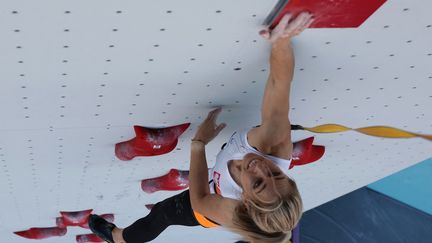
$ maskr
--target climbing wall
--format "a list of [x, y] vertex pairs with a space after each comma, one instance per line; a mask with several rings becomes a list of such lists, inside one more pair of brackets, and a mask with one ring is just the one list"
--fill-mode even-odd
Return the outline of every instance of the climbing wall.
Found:
[[[31, 242], [12, 233], [35, 227], [54, 227], [61, 211], [79, 211], [89, 209], [98, 214], [113, 213], [115, 223], [123, 228], [149, 212], [145, 205], [154, 203], [176, 193], [171, 191], [148, 193], [141, 190], [141, 180], [164, 175], [172, 168], [188, 171], [190, 141], [198, 125], [212, 107], [224, 107], [220, 119], [229, 125], [206, 149], [210, 167], [220, 147], [236, 129], [259, 124], [261, 99], [268, 72], [269, 44], [257, 35], [262, 23], [277, 1], [250, 0], [190, 1], [111, 1], [20, 0], [2, 2], [0, 9], [0, 109], [3, 115], [0, 124], [0, 242]], [[358, 28], [317, 28], [307, 30], [293, 41], [296, 54], [295, 78], [292, 87], [290, 119], [295, 124], [314, 126], [326, 123], [336, 123], [355, 128], [376, 125], [388, 125], [419, 133], [432, 133], [432, 21], [430, 17], [432, 2], [419, 0], [407, 1], [391, 1], [386, 2]], [[291, 175], [299, 184], [306, 210], [315, 207], [432, 156], [432, 143], [422, 139], [386, 139], [371, 137], [354, 132], [336, 134], [316, 135], [315, 143], [326, 146], [325, 156], [316, 163], [291, 169]], [[168, 154], [150, 157], [137, 157], [129, 161], [118, 160], [114, 154], [115, 144], [135, 137], [133, 126], [163, 127], [191, 123], [190, 127], [180, 136], [176, 148]], [[219, 229], [170, 227], [156, 242], [221, 242], [233, 242], [237, 236]], [[65, 236], [46, 239], [40, 242], [75, 242], [75, 235], [90, 233], [86, 228], [68, 227]], [[293, 132], [294, 139], [299, 140], [314, 135], [308, 132]]]

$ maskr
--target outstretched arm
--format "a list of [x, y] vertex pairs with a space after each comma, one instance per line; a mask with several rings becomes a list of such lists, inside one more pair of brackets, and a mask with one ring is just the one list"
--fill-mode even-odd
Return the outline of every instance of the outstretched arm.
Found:
[[[294, 75], [294, 53], [291, 44], [291, 38], [299, 34], [312, 23], [313, 20], [311, 15], [307, 13], [302, 13], [295, 19], [290, 22], [291, 18], [289, 14], [285, 15], [275, 29], [270, 32], [266, 30], [259, 33], [272, 43], [270, 58], [270, 73], [266, 85], [262, 105], [261, 114], [262, 122], [260, 127], [251, 131], [249, 135], [250, 143], [255, 145], [265, 152], [271, 150], [271, 148], [291, 140], [290, 133], [291, 133], [290, 122], [288, 117], [289, 113], [289, 104], [291, 83]], [[292, 144], [289, 148], [292, 149]]]
[[279, 42], [272, 45], [270, 57], [270, 73], [266, 85], [263, 98], [261, 110], [262, 130], [264, 132], [262, 137], [265, 143], [269, 145], [276, 145], [285, 139], [285, 135], [289, 133], [286, 129], [289, 129], [289, 117], [288, 119], [291, 84], [293, 78], [294, 68], [294, 53], [290, 41], [286, 42]]
[[235, 200], [224, 198], [222, 196], [215, 194], [210, 194], [208, 182], [208, 172], [205, 151], [205, 145], [218, 135], [221, 130], [227, 125], [223, 123], [217, 126], [215, 122], [221, 110], [220, 108], [210, 112], [204, 122], [200, 126], [195, 136], [192, 140], [191, 149], [190, 172], [189, 176], [190, 184], [189, 191], [190, 189], [190, 197], [192, 208], [195, 211], [222, 225], [228, 225], [232, 220], [232, 215], [237, 202]]

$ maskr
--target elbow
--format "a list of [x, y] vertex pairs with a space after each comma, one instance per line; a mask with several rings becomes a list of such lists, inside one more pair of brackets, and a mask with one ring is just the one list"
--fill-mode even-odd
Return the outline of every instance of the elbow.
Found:
[[201, 184], [197, 183], [198, 181], [191, 177], [190, 179], [189, 192], [190, 202], [193, 210], [199, 212], [202, 207], [203, 207], [205, 199], [210, 193], [208, 185], [208, 183], [202, 183], [201, 181]]
[[196, 212], [201, 212], [202, 206], [202, 199], [198, 197], [194, 197], [191, 195], [190, 194], [190, 198], [191, 206], [192, 210]]
[[191, 206], [193, 211], [197, 211], [198, 205], [197, 199], [191, 195], [190, 196], [190, 200]]

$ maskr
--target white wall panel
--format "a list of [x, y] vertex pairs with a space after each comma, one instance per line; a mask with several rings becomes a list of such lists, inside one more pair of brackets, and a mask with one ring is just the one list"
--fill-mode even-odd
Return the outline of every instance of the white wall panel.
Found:
[[[269, 44], [258, 36], [260, 24], [277, 1], [133, 1], [1, 1], [0, 16], [0, 110], [4, 113], [0, 122], [0, 242], [29, 242], [11, 233], [33, 227], [53, 227], [59, 210], [81, 210], [92, 208], [98, 213], [115, 213], [117, 225], [126, 226], [149, 211], [143, 206], [165, 198], [173, 192], [143, 193], [140, 188], [140, 179], [162, 175], [172, 168], [189, 169], [189, 141], [201, 120], [212, 107], [224, 106], [220, 119], [229, 125], [207, 148], [209, 165], [213, 163], [219, 148], [234, 130], [246, 125], [258, 124], [262, 93], [268, 73]], [[340, 123], [354, 128], [375, 125], [390, 125], [415, 132], [432, 133], [432, 47], [432, 21], [429, 14], [432, 4], [428, 1], [388, 1], [360, 27], [355, 29], [308, 29], [294, 41], [296, 56], [296, 71], [292, 91], [290, 118], [293, 124], [312, 126], [328, 123]], [[420, 139], [400, 140], [375, 138], [352, 132], [316, 136], [315, 142], [326, 146], [326, 153], [320, 162], [293, 169], [291, 174], [299, 183], [306, 209], [312, 208], [430, 157], [432, 149], [431, 143]], [[114, 144], [134, 137], [132, 125], [155, 126], [168, 126], [191, 121], [191, 127], [181, 136], [177, 149], [168, 154], [155, 157], [138, 158], [128, 162], [119, 161], [114, 155]], [[233, 242], [236, 236], [219, 230], [207, 230], [199, 228], [170, 227], [156, 242], [169, 242], [180, 238], [187, 242]], [[74, 236], [89, 231], [72, 228], [65, 237], [48, 239], [43, 242], [75, 242]], [[306, 132], [292, 132], [295, 140], [313, 135]]]

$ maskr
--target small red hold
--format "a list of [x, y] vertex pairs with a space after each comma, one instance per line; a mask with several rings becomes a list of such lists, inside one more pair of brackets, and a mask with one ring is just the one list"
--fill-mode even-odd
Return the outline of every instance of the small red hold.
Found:
[[142, 190], [148, 193], [152, 193], [160, 190], [171, 191], [181, 190], [189, 187], [189, 171], [183, 171], [175, 169], [171, 169], [166, 175], [159, 177], [149, 179], [145, 179], [141, 181], [141, 186]]
[[152, 210], [152, 208], [153, 208], [155, 204], [146, 204], [145, 206], [148, 210]]
[[23, 231], [14, 232], [14, 234], [18, 235], [25, 238], [32, 239], [47, 239], [45, 238], [64, 236], [67, 232], [66, 228], [53, 227], [49, 227], [47, 228], [31, 228], [27, 230]]
[[138, 126], [134, 126], [136, 137], [130, 140], [118, 143], [115, 146], [115, 155], [121, 160], [127, 161], [132, 159], [137, 156], [154, 156], [158, 155], [165, 154], [173, 150], [176, 146], [178, 142], [178, 138], [190, 125], [190, 123], [186, 123], [180, 125], [164, 128], [149, 128]]
[[64, 228], [68, 227], [64, 224], [64, 220], [63, 217], [57, 217], [56, 220], [56, 226], [60, 228]]
[[88, 210], [69, 212], [61, 211], [60, 213], [62, 216], [64, 225], [67, 226], [79, 226], [87, 222], [90, 215], [93, 210], [94, 209], [88, 209]]
[[[111, 223], [115, 222], [114, 221], [114, 214], [101, 214], [103, 215], [98, 215], [103, 218], [107, 221]], [[79, 225], [79, 227], [89, 229], [88, 220], [86, 220], [83, 224]]]
[[92, 234], [84, 234], [82, 235], [76, 235], [76, 239], [77, 243], [81, 243], [96, 242], [103, 242], [105, 241], [97, 236], [98, 235]]
[[290, 169], [294, 168], [292, 167], [308, 164], [314, 162], [318, 160], [324, 155], [325, 151], [325, 147], [323, 146], [317, 145], [313, 145], [314, 137], [309, 137], [309, 138], [293, 143], [293, 151], [292, 156], [293, 158], [289, 168]]

